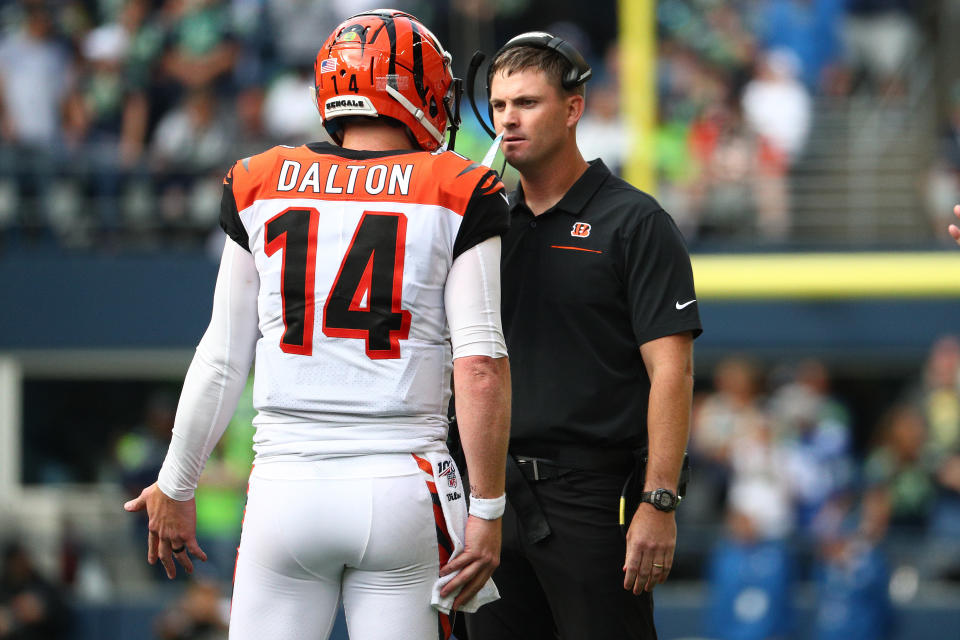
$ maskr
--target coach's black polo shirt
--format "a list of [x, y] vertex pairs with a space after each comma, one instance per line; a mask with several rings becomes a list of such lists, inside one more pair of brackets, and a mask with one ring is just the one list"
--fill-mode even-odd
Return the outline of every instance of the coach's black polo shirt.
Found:
[[511, 228], [503, 238], [502, 287], [505, 336], [511, 362], [513, 400], [510, 450], [525, 455], [555, 458], [572, 448], [611, 449], [638, 448], [646, 443], [646, 415], [650, 383], [638, 349], [645, 341], [690, 330], [696, 337], [701, 331], [689, 256], [678, 228], [653, 198], [611, 174], [602, 162], [596, 159], [556, 206], [536, 217], [525, 204], [520, 188], [511, 195]]

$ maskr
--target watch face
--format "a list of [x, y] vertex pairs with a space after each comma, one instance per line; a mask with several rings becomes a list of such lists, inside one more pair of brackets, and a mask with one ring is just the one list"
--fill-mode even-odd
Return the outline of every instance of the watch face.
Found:
[[654, 506], [663, 511], [672, 511], [676, 506], [676, 499], [669, 490], [662, 489], [654, 491], [653, 502]]

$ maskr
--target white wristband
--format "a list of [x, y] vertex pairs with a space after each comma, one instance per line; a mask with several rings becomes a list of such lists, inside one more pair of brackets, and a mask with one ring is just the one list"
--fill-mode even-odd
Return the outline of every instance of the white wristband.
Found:
[[506, 498], [505, 493], [498, 498], [488, 499], [479, 498], [470, 496], [469, 515], [488, 520], [495, 520], [501, 517], [505, 510]]

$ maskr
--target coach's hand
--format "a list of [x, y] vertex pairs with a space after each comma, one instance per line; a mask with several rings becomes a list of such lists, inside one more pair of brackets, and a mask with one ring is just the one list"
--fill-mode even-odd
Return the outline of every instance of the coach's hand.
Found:
[[[960, 227], [954, 224], [950, 224], [948, 228], [949, 233], [954, 239], [960, 246]], [[956, 205], [953, 210], [954, 214], [960, 219], [960, 205]]]
[[501, 542], [501, 526], [502, 518], [490, 521], [469, 515], [465, 531], [464, 551], [440, 569], [440, 575], [444, 576], [459, 571], [458, 575], [445, 585], [439, 594], [444, 598], [462, 587], [454, 601], [453, 610], [458, 609], [477, 594], [499, 565]]
[[155, 483], [142, 491], [140, 496], [124, 504], [124, 509], [130, 513], [146, 509], [148, 517], [148, 563], [154, 565], [159, 558], [169, 579], [173, 579], [176, 574], [174, 558], [182, 565], [188, 574], [194, 572], [190, 554], [206, 562], [207, 556], [196, 541], [196, 511], [195, 500], [177, 501], [165, 495]]
[[638, 594], [645, 590], [652, 591], [656, 584], [665, 582], [671, 570], [676, 542], [677, 529], [674, 513], [658, 511], [651, 504], [640, 504], [632, 520], [627, 533], [625, 563], [623, 569], [625, 573], [624, 588]]

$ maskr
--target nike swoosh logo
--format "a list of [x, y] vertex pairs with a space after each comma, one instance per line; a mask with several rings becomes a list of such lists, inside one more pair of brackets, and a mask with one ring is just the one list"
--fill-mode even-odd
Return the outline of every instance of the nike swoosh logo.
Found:
[[678, 301], [676, 301], [676, 308], [677, 310], [681, 310], [693, 303], [696, 302], [696, 298], [682, 304]]

